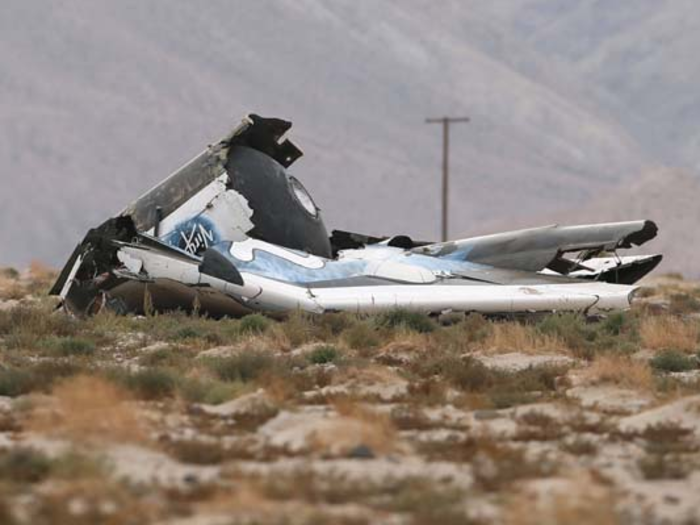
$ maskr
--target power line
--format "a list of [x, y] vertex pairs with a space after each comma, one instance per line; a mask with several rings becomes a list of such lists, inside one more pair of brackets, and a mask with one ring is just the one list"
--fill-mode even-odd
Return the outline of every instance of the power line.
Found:
[[449, 136], [450, 124], [455, 123], [468, 122], [471, 120], [467, 117], [442, 117], [440, 118], [428, 118], [424, 121], [429, 124], [442, 124], [443, 128], [443, 138], [442, 193], [441, 228], [441, 239], [443, 242], [447, 240], [448, 230], [448, 215], [449, 173]]

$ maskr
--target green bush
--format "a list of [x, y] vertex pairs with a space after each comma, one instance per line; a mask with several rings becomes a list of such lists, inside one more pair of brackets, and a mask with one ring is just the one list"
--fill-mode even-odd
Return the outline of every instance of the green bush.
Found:
[[629, 326], [628, 318], [624, 312], [615, 312], [610, 314], [603, 320], [601, 324], [604, 331], [611, 335], [619, 335]]
[[261, 334], [266, 332], [270, 326], [270, 320], [262, 314], [249, 314], [242, 318], [239, 323], [239, 329], [242, 334]]
[[589, 327], [586, 323], [586, 319], [582, 315], [573, 313], [562, 313], [547, 316], [540, 322], [537, 327], [540, 332], [546, 335], [556, 336], [563, 340], [568, 347], [572, 349], [579, 349], [585, 347], [586, 343], [595, 339], [597, 335], [594, 328]]
[[323, 339], [326, 339], [340, 335], [344, 331], [356, 325], [359, 321], [358, 316], [352, 313], [344, 312], [330, 312], [319, 315], [316, 315], [314, 319], [318, 327], [318, 331]]
[[56, 381], [76, 374], [82, 371], [82, 367], [75, 363], [60, 362], [55, 360], [47, 360], [30, 365], [25, 368], [18, 368], [14, 367], [0, 370], [0, 395], [15, 397], [35, 391], [49, 391]]
[[672, 295], [670, 298], [670, 305], [669, 310], [671, 314], [678, 315], [693, 313], [700, 311], [700, 300], [694, 296], [684, 293], [678, 293]]
[[173, 339], [178, 340], [195, 339], [202, 338], [206, 335], [204, 331], [193, 326], [185, 326], [177, 330], [173, 335]]
[[193, 323], [182, 327], [176, 330], [169, 338], [171, 340], [178, 341], [202, 340], [212, 344], [223, 344], [225, 341], [224, 337], [219, 332], [219, 327], [210, 323], [216, 323], [213, 321], [198, 323], [194, 320]]
[[324, 364], [331, 363], [335, 361], [340, 357], [340, 353], [334, 346], [330, 345], [323, 345], [316, 348], [308, 354], [307, 359], [313, 364]]
[[366, 321], [361, 321], [343, 330], [341, 337], [349, 347], [356, 350], [368, 350], [376, 347], [381, 343], [381, 338], [373, 324]]
[[45, 339], [40, 342], [40, 346], [43, 346], [49, 349], [55, 354], [62, 357], [83, 356], [89, 356], [94, 354], [96, 350], [96, 346], [94, 342], [85, 338], [71, 337], [54, 337]]
[[15, 397], [28, 393], [34, 389], [35, 385], [34, 377], [29, 371], [15, 368], [9, 368], [7, 369], [0, 369], [0, 395], [4, 396]]
[[226, 382], [215, 379], [206, 379], [184, 378], [178, 382], [178, 392], [181, 397], [187, 401], [193, 403], [202, 403], [215, 405], [220, 404], [240, 396], [245, 392], [248, 387], [244, 383], [236, 382]]
[[15, 279], [15, 280], [19, 278], [20, 274], [15, 268], [9, 267], [5, 267], [1, 269], [0, 270], [0, 276], [10, 279]]
[[5, 347], [13, 348], [31, 347], [44, 337], [69, 336], [75, 335], [80, 327], [80, 322], [58, 313], [54, 312], [46, 306], [19, 306], [6, 311], [0, 311], [0, 335], [6, 335]]
[[171, 370], [180, 372], [189, 370], [193, 366], [193, 361], [198, 352], [198, 349], [185, 346], [173, 345], [169, 345], [141, 354], [138, 359], [139, 366], [147, 367], [166, 368]]
[[16, 448], [0, 453], [0, 479], [13, 482], [35, 483], [43, 480], [49, 475], [51, 468], [51, 463], [47, 456], [40, 452], [30, 448]]
[[149, 316], [139, 321], [138, 325], [130, 328], [147, 333], [152, 339], [175, 342], [188, 341], [205, 341], [212, 344], [223, 344], [231, 339], [235, 339], [237, 334], [237, 323], [227, 319], [217, 320], [192, 315], [179, 311], [166, 314]]
[[141, 399], [151, 400], [163, 398], [170, 396], [174, 393], [177, 383], [176, 377], [171, 371], [161, 368], [150, 368], [141, 370], [127, 375], [124, 379], [125, 386]]
[[697, 358], [688, 356], [678, 351], [669, 350], [662, 352], [650, 360], [649, 362], [652, 367], [657, 370], [667, 372], [680, 372], [692, 370], [698, 367], [698, 362]]
[[420, 333], [428, 333], [433, 331], [437, 328], [435, 322], [423, 313], [400, 309], [396, 309], [377, 315], [376, 322], [378, 326], [390, 328], [403, 328]]

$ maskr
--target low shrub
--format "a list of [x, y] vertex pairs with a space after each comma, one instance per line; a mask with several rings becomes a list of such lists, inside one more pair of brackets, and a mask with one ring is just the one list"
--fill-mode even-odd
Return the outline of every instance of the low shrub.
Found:
[[225, 458], [224, 450], [216, 443], [209, 442], [198, 440], [180, 440], [172, 443], [168, 446], [168, 452], [179, 461], [184, 463], [200, 465], [213, 465], [221, 463]]
[[367, 321], [363, 320], [346, 329], [342, 332], [341, 337], [346, 344], [351, 348], [362, 352], [376, 348], [381, 342], [381, 337], [376, 328], [373, 324]]
[[680, 352], [672, 350], [668, 350], [660, 353], [649, 361], [652, 368], [658, 371], [669, 372], [680, 372], [692, 370], [698, 368], [698, 359], [693, 356], [689, 356]]
[[14, 280], [18, 279], [20, 275], [19, 271], [14, 268], [10, 267], [4, 267], [0, 269], [0, 276], [5, 277], [5, 278]]
[[670, 299], [669, 312], [675, 315], [694, 313], [700, 311], [700, 300], [692, 295], [684, 293], [679, 293], [671, 295]]
[[261, 314], [249, 314], [242, 318], [239, 323], [239, 329], [242, 334], [251, 334], [253, 335], [265, 333], [270, 327], [271, 323], [270, 319]]
[[77, 337], [54, 337], [41, 340], [39, 345], [48, 349], [54, 354], [61, 357], [68, 357], [89, 356], [94, 354], [96, 350], [96, 344], [92, 341], [88, 339]]
[[19, 368], [13, 367], [0, 370], [0, 395], [15, 397], [35, 391], [49, 391], [54, 384], [59, 380], [82, 372], [82, 367], [77, 364], [52, 360], [50, 361], [41, 361], [25, 368]]
[[323, 345], [317, 347], [307, 355], [307, 359], [313, 364], [325, 364], [334, 362], [340, 357], [340, 353], [334, 345]]
[[34, 376], [27, 370], [12, 368], [0, 369], [0, 395], [4, 396], [15, 397], [28, 393], [33, 390], [36, 385]]
[[294, 311], [289, 315], [281, 325], [281, 331], [289, 342], [292, 347], [297, 347], [313, 340], [316, 336], [316, 328], [311, 315], [301, 311]]
[[255, 380], [273, 368], [275, 363], [273, 356], [270, 353], [257, 351], [241, 352], [242, 353], [229, 357], [215, 358], [208, 361], [209, 367], [220, 380], [231, 382], [247, 382]]
[[216, 379], [188, 378], [184, 378], [177, 382], [177, 393], [185, 400], [192, 403], [200, 403], [216, 405], [220, 404], [240, 396], [249, 388], [245, 383], [237, 382], [227, 382]]
[[173, 372], [167, 369], [161, 368], [150, 368], [140, 370], [136, 372], [127, 374], [122, 380], [124, 385], [138, 398], [148, 400], [152, 400], [159, 399], [171, 396], [175, 391], [177, 384], [177, 379]]
[[571, 313], [560, 313], [551, 315], [545, 317], [538, 323], [537, 328], [540, 333], [560, 339], [566, 347], [575, 350], [585, 347], [587, 343], [594, 340], [597, 336], [595, 328], [587, 325], [585, 317], [579, 314]]
[[42, 481], [49, 475], [51, 468], [51, 462], [46, 455], [34, 449], [21, 447], [23, 448], [16, 448], [0, 453], [0, 478], [9, 482], [34, 483]]
[[425, 314], [423, 313], [400, 309], [395, 309], [378, 315], [375, 320], [377, 326], [391, 328], [402, 328], [420, 333], [430, 333], [436, 329], [436, 323]]
[[138, 361], [141, 366], [156, 367], [164, 367], [180, 369], [187, 367], [191, 359], [196, 356], [196, 352], [186, 347], [172, 345], [155, 349], [140, 356]]
[[693, 468], [680, 456], [673, 454], [658, 454], [652, 453], [644, 456], [638, 460], [638, 466], [645, 480], [664, 480], [668, 479], [675, 480], [685, 479]]
[[80, 327], [80, 322], [76, 320], [55, 312], [47, 306], [26, 306], [22, 305], [6, 311], [0, 311], [0, 335], [10, 335], [21, 341], [24, 345], [28, 346], [45, 337], [75, 336]]

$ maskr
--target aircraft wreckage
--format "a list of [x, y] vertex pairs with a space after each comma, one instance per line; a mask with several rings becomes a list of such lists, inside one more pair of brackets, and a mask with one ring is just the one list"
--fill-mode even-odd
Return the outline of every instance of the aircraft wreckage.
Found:
[[276, 314], [298, 309], [316, 313], [339, 311], [368, 312], [399, 308], [432, 313], [448, 311], [472, 311], [490, 314], [560, 311], [579, 311], [593, 314], [630, 307], [636, 282], [660, 263], [661, 255], [619, 257], [618, 250], [641, 245], [657, 235], [657, 226], [649, 220], [563, 227], [555, 225], [444, 242], [416, 242], [404, 234], [385, 238], [341, 231], [328, 235], [319, 209], [301, 182], [286, 171], [303, 153], [291, 142], [283, 138], [292, 123], [250, 115], [234, 130], [100, 226], [90, 230], [72, 254], [50, 293], [60, 295], [64, 309], [77, 315], [89, 315], [107, 309], [122, 313], [139, 313], [147, 309], [198, 309], [213, 316], [239, 316], [254, 311]]

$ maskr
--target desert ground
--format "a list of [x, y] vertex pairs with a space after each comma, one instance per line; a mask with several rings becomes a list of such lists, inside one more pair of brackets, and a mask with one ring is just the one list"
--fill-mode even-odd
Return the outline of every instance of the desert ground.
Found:
[[375, 316], [332, 314], [315, 317], [296, 313], [281, 322], [258, 315], [220, 320], [179, 313], [118, 317], [109, 313], [78, 320], [56, 310], [56, 300], [45, 296], [54, 272], [35, 263], [28, 271], [0, 269], [0, 524], [136, 524], [221, 525], [242, 523], [441, 524], [700, 523], [700, 285], [671, 274], [644, 282], [633, 310], [593, 320], [567, 313], [524, 319], [485, 319], [481, 315], [448, 313], [432, 318], [399, 310]]

